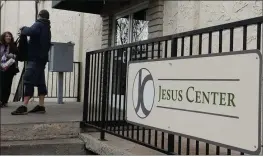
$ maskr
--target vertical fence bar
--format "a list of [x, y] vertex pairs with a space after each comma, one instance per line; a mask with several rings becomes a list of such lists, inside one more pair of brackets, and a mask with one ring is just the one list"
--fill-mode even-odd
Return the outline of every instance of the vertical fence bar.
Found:
[[[134, 54], [133, 51], [133, 47], [130, 47], [130, 61], [132, 61], [136, 58], [133, 59]], [[134, 139], [134, 126], [132, 123], [131, 128], [131, 138]], [[129, 132], [126, 133], [129, 135]], [[136, 54], [135, 55], [136, 57]]]
[[97, 88], [96, 84], [97, 86], [96, 79], [98, 74], [97, 73], [97, 54], [99, 53], [95, 53], [94, 56], [94, 64], [93, 79], [93, 84], [94, 82], [93, 91], [93, 100], [91, 105], [92, 105], [91, 121], [93, 121], [94, 123], [96, 114], [95, 111], [95, 105], [97, 100], [96, 95]]
[[159, 40], [158, 45], [158, 59], [161, 58], [161, 51], [160, 50], [161, 42]]
[[108, 52], [104, 53], [104, 62], [103, 66], [104, 64], [103, 73], [103, 82], [104, 86], [103, 87], [102, 104], [102, 112], [101, 117], [102, 115], [101, 119], [102, 123], [101, 127], [102, 129], [100, 133], [100, 140], [105, 140], [105, 131], [103, 130], [105, 127], [106, 111], [106, 106], [108, 94], [107, 91], [107, 78], [108, 62], [108, 53], [106, 53]]
[[206, 155], [209, 155], [209, 148], [210, 150], [209, 145], [210, 147], [209, 143], [206, 143]]
[[[77, 86], [78, 84], [77, 89], [78, 87], [77, 92], [77, 102], [80, 102], [81, 100], [80, 101], [81, 97], [80, 99], [81, 95], [81, 64], [82, 63], [78, 62], [78, 67], [77, 65], [78, 69], [78, 82]], [[74, 77], [75, 79], [75, 75], [74, 73]], [[75, 88], [75, 84], [74, 82], [74, 86]]]
[[246, 50], [247, 48], [247, 26], [243, 26], [243, 50]]
[[199, 34], [199, 55], [203, 54], [202, 53], [202, 34]]
[[154, 142], [154, 146], [157, 147], [158, 137], [158, 132], [159, 131], [155, 130], [155, 137]]
[[261, 43], [262, 45], [261, 40], [261, 23], [258, 23], [257, 26], [257, 49], [260, 50], [261, 48]]
[[171, 44], [172, 44], [171, 47], [171, 56], [173, 57], [177, 57], [177, 43], [178, 39], [177, 38], [173, 38]]
[[[76, 70], [76, 64], [74, 61], [73, 68], [73, 97], [75, 97], [75, 92], [74, 91], [76, 90], [75, 85], [75, 81], [76, 83], [75, 78], [76, 72], [75, 68]], [[78, 96], [76, 96], [77, 98], [77, 102], [80, 102], [78, 100]], [[84, 75], [85, 77], [85, 74]], [[77, 88], [77, 90], [78, 90], [78, 89]]]
[[162, 136], [161, 141], [161, 148], [164, 149], [164, 132], [162, 132], [161, 138]]
[[[51, 84], [51, 97], [53, 97], [53, 72], [51, 72], [52, 76], [51, 79], [52, 77]], [[57, 88], [57, 87], [56, 86], [56, 88]], [[56, 94], [57, 94], [57, 93], [56, 92]]]
[[107, 131], [109, 129], [107, 128], [111, 125], [108, 125], [109, 117], [109, 111], [110, 105], [109, 107], [110, 103], [109, 105], [110, 101], [110, 83], [111, 85], [110, 81], [111, 75], [110, 76], [111, 72], [111, 67], [110, 69], [111, 65], [111, 62], [112, 64], [111, 59], [111, 51], [106, 52], [108, 53], [108, 63], [107, 78], [107, 101], [106, 105], [107, 103], [106, 110], [106, 120], [105, 127]]
[[98, 97], [99, 95], [100, 90], [99, 86], [100, 82], [99, 84], [99, 79], [101, 74], [100, 70], [100, 66], [102, 63], [100, 65], [100, 57], [102, 53], [97, 53], [97, 58], [96, 62], [97, 60], [96, 71], [96, 90], [95, 95], [96, 95], [95, 97], [96, 101], [94, 105], [94, 111], [95, 109], [94, 116], [94, 121], [97, 121], [98, 120], [98, 116], [100, 111], [98, 111], [98, 109], [100, 101], [100, 97]]
[[193, 53], [193, 36], [190, 36], [190, 53], [189, 51], [190, 55], [191, 57]]
[[154, 41], [152, 44], [152, 51], [151, 54], [152, 52], [151, 59], [154, 59]]
[[164, 58], [167, 58], [168, 54], [168, 42], [169, 41], [165, 40], [165, 47]]
[[[222, 31], [224, 30], [220, 30], [219, 33], [219, 53], [222, 53], [222, 41], [223, 43], [222, 38]], [[216, 155], [220, 155], [220, 148], [218, 145], [216, 148]], [[208, 152], [209, 154], [209, 149]]]
[[146, 44], [146, 58], [148, 61], [148, 52], [149, 54], [148, 50], [148, 46], [150, 45]]
[[168, 151], [169, 153], [173, 153], [174, 151], [174, 145], [175, 147], [174, 142], [174, 135], [172, 134], [168, 134]]
[[[64, 72], [63, 74], [64, 74], [63, 80], [64, 82], [64, 87], [63, 92], [65, 98], [66, 95], [66, 91], [67, 87], [66, 84], [67, 77], [67, 73]], [[53, 87], [53, 83], [52, 81], [52, 85]], [[52, 78], [53, 80], [53, 75]], [[57, 87], [56, 86], [56, 88], [57, 88]]]
[[89, 84], [90, 78], [90, 54], [86, 53], [86, 58], [85, 73], [85, 78], [84, 93], [84, 98], [83, 109], [83, 113], [82, 122], [86, 123], [87, 122], [88, 114], [89, 98], [89, 93], [90, 95], [89, 89], [90, 91], [89, 87], [90, 83]]
[[[230, 46], [230, 51], [233, 51], [233, 47], [234, 41], [233, 42], [234, 34], [234, 28], [231, 28], [230, 31], [230, 43], [229, 48]], [[231, 155], [231, 149], [227, 149], [227, 155]]]
[[[174, 151], [174, 146], [175, 148], [174, 141], [174, 135], [172, 134], [168, 134], [168, 151], [169, 153], [173, 153]], [[177, 57], [177, 43], [178, 39], [177, 38], [173, 38], [171, 42], [171, 57]]]
[[89, 112], [88, 117], [89, 115], [89, 121], [92, 121], [92, 108], [93, 102], [94, 88], [95, 88], [94, 85], [95, 85], [94, 80], [94, 71], [95, 73], [94, 64], [95, 58], [94, 56], [96, 55], [92, 54], [91, 57], [91, 85], [90, 85], [91, 87], [90, 92], [91, 92], [89, 104]]
[[182, 37], [181, 44], [181, 56], [184, 56], [184, 37]]
[[[144, 143], [145, 139], [145, 127], [142, 127], [142, 140]], [[142, 60], [143, 56], [143, 54], [142, 56], [143, 52], [143, 45], [140, 45], [140, 57]], [[148, 51], [147, 51], [146, 52], [146, 57], [145, 55], [146, 59], [147, 61], [147, 55]], [[146, 47], [146, 51], [147, 49]]]
[[[203, 54], [202, 53], [202, 34], [199, 34], [199, 55]], [[199, 155], [199, 142], [200, 141], [196, 140], [196, 155]]]
[[[137, 60], [141, 60], [142, 58], [142, 54], [141, 49], [138, 50], [137, 46], [135, 46], [136, 48], [136, 60], [137, 58], [137, 54], [139, 54], [139, 59]], [[137, 141], [139, 141], [140, 131], [140, 127], [141, 126], [137, 125], [136, 137]], [[140, 48], [141, 48], [141, 47], [140, 46]]]
[[178, 155], [181, 155], [181, 146], [182, 140], [181, 136], [178, 136]]
[[[58, 95], [58, 87], [57, 89], [58, 85], [58, 75], [56, 75], [55, 83], [56, 81], [55, 88], [56, 86], [55, 90], [56, 88], [55, 93], [56, 98]], [[52, 97], [52, 96], [51, 95], [51, 97]]]
[[[112, 59], [112, 65], [113, 63], [112, 67], [111, 71], [112, 69], [111, 75], [112, 73], [111, 86], [111, 98], [110, 113], [110, 119], [111, 123], [112, 123], [113, 119], [113, 110], [114, 112], [113, 108], [113, 104], [114, 106], [113, 101], [114, 86], [115, 76], [115, 71], [116, 71], [115, 67], [116, 65], [114, 57], [115, 59], [115, 51], [114, 49], [111, 53]], [[111, 124], [110, 129], [110, 131], [113, 129], [113, 125]]]
[[191, 139], [187, 138], [187, 143], [186, 154], [189, 155], [190, 155], [190, 140]]
[[47, 84], [46, 87], [47, 85], [47, 90], [48, 92], [47, 97], [50, 93], [49, 92], [49, 70], [47, 73], [47, 77], [46, 82], [47, 80]]
[[208, 54], [211, 54], [212, 52], [212, 32], [209, 32], [208, 46]]
[[114, 89], [115, 88], [114, 92], [115, 90], [115, 95], [114, 102], [115, 100], [114, 105], [114, 131], [113, 129], [114, 133], [116, 131], [117, 117], [117, 103], [118, 89], [118, 85], [119, 81], [118, 77], [119, 71], [119, 64], [118, 60], [119, 54], [119, 48], [116, 52], [116, 57], [114, 54], [114, 60], [116, 61], [116, 65], [115, 78], [115, 82], [114, 87], [115, 85]]
[[69, 96], [68, 94], [69, 98], [71, 96], [70, 92], [71, 93], [70, 91], [71, 87], [71, 74], [73, 73], [69, 72], [69, 85], [68, 83], [69, 89], [68, 88], [69, 92]]
[[[103, 69], [104, 71], [103, 66], [105, 65], [101, 64], [105, 62], [103, 62], [104, 60], [103, 53], [101, 53], [100, 55], [101, 57], [100, 72], [100, 81], [99, 85], [100, 83], [99, 87], [100, 91], [99, 89], [99, 97], [100, 99], [103, 95], [103, 93], [102, 89], [105, 85], [106, 87], [106, 89], [108, 89], [107, 87], [108, 85], [106, 81], [106, 84], [104, 84], [103, 79], [104, 75], [103, 74]], [[98, 109], [99, 113], [98, 117], [98, 121], [101, 121], [100, 117], [101, 119], [102, 109], [102, 105], [105, 105], [103, 104], [102, 103], [102, 101], [99, 101], [99, 107]], [[106, 101], [105, 107], [106, 105], [106, 109], [107, 108], [107, 99]], [[109, 52], [104, 52], [104, 53], [108, 53]], [[106, 110], [105, 108], [105, 113], [106, 111], [107, 109]], [[105, 92], [107, 93], [109, 91]], [[104, 116], [106, 117], [106, 115]], [[105, 119], [106, 122], [106, 118]]]
[[[120, 70], [119, 74], [118, 74], [120, 78], [119, 81], [118, 86], [119, 84], [119, 90], [118, 88], [119, 92], [119, 107], [118, 116], [118, 120], [119, 122], [122, 121], [121, 118], [121, 111], [122, 113], [121, 109], [122, 105], [122, 101], [121, 100], [123, 91], [122, 88], [122, 83], [123, 79], [122, 81], [123, 71], [123, 54], [124, 48], [120, 49], [121, 52], [120, 53], [120, 56], [121, 54], [120, 59], [122, 61], [117, 60], [120, 62]], [[121, 124], [119, 124], [118, 127], [118, 134], [120, 134], [121, 128]], [[125, 105], [124, 103], [123, 105]], [[119, 60], [119, 57], [118, 58]]]
[[230, 51], [233, 51], [234, 39], [234, 28], [231, 28], [230, 31]]
[[[125, 67], [126, 69], [125, 71], [126, 73], [124, 74], [125, 76], [125, 83], [124, 87], [125, 87], [124, 92], [123, 105], [124, 103], [123, 114], [123, 120], [126, 121], [126, 104], [127, 106], [126, 101], [126, 95], [127, 97], [126, 92], [126, 84], [127, 80], [126, 76], [127, 72], [128, 60], [128, 48], [125, 48], [125, 62], [124, 60], [125, 64]], [[125, 124], [127, 123], [123, 123], [123, 127], [122, 134], [124, 137], [125, 128]], [[127, 132], [129, 132], [129, 128], [128, 127], [129, 127], [127, 124], [126, 128], [127, 127]], [[128, 135], [127, 136], [128, 138]]]
[[222, 47], [223, 41], [222, 37], [223, 39], [223, 30], [220, 30], [219, 33], [219, 53], [223, 52], [222, 51]]

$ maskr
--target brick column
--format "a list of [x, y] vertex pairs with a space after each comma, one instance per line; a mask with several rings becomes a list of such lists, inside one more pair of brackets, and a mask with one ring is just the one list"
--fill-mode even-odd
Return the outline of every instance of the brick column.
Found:
[[111, 46], [112, 36], [112, 16], [102, 16], [102, 48], [105, 48]]
[[148, 12], [149, 24], [148, 26], [149, 38], [154, 38], [163, 36], [163, 14], [164, 4], [164, 0], [149, 0], [149, 7]]

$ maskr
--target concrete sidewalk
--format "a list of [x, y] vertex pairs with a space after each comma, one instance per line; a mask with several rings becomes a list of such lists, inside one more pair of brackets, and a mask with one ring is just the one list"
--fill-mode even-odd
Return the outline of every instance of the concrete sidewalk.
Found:
[[[68, 103], [62, 104], [52, 103], [48, 102], [46, 105], [46, 111], [48, 111], [44, 114], [30, 114], [26, 115], [12, 116], [11, 113], [14, 110], [20, 105], [21, 105], [21, 102], [17, 103], [10, 103], [8, 107], [6, 108], [1, 108], [1, 125], [6, 124], [17, 124], [40, 123], [61, 122], [80, 122], [82, 118], [82, 103]], [[36, 104], [37, 103], [33, 103], [28, 105], [28, 110], [31, 110]]]
[[[21, 103], [19, 103], [12, 103], [6, 108], [1, 108], [1, 141], [17, 141], [40, 140], [45, 140], [67, 138], [77, 138], [80, 132], [80, 123], [79, 123], [82, 118], [82, 103], [68, 103], [59, 105], [55, 103], [47, 103], [46, 107], [47, 113], [45, 114], [33, 114], [14, 116], [10, 113], [17, 108]], [[30, 111], [33, 107], [37, 104], [30, 104], [28, 107]]]

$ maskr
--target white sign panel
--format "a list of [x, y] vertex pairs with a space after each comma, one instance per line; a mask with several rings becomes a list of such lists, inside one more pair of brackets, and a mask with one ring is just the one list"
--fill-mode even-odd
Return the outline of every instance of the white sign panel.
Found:
[[258, 50], [247, 51], [195, 56], [147, 61], [130, 62], [128, 72], [127, 102], [127, 121], [134, 123], [184, 135], [188, 137], [237, 150], [251, 154], [257, 154], [260, 152], [261, 108], [261, 87], [262, 57]]

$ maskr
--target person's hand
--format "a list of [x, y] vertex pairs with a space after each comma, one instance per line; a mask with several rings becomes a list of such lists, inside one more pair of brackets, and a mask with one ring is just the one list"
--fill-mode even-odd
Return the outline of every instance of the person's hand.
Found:
[[21, 33], [21, 29], [19, 29], [17, 33], [17, 34], [19, 37]]
[[15, 55], [11, 53], [7, 54], [6, 56], [8, 59], [11, 58], [15, 59]]
[[21, 31], [23, 30], [24, 26], [22, 27], [20, 27], [17, 34], [20, 35], [21, 35]]

